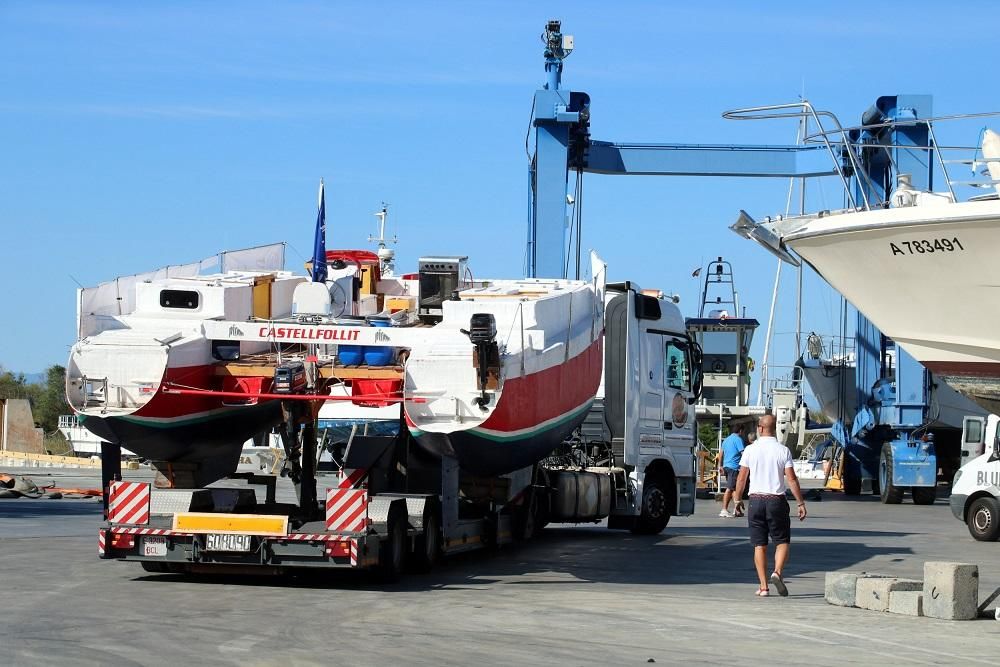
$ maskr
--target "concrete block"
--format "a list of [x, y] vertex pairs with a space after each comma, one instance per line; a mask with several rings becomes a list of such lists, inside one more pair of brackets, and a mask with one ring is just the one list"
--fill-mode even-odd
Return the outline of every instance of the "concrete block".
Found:
[[858, 578], [866, 575], [864, 573], [850, 572], [827, 572], [825, 576], [825, 599], [827, 603], [845, 607], [854, 607], [857, 582]]
[[922, 603], [923, 594], [922, 590], [892, 590], [889, 595], [889, 613], [913, 616], [923, 616]]
[[926, 562], [924, 566], [923, 607], [924, 616], [949, 620], [970, 620], [977, 618], [979, 577], [978, 566], [973, 564], [950, 562]]
[[827, 603], [839, 606], [850, 607], [856, 606], [856, 593], [858, 580], [862, 578], [880, 578], [884, 575], [861, 572], [838, 572], [827, 572], [825, 576], [825, 599]]
[[923, 587], [923, 583], [917, 580], [913, 580], [890, 577], [875, 578], [871, 577], [858, 578], [856, 590], [856, 606], [865, 609], [885, 612], [889, 611], [890, 594], [894, 591], [920, 591]]

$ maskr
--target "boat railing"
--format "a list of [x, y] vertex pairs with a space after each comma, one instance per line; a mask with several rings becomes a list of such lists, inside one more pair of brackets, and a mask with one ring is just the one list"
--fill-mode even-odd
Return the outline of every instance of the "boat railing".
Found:
[[[888, 207], [890, 193], [886, 191], [884, 200], [872, 201], [869, 195], [879, 190], [862, 167], [861, 150], [883, 149], [896, 174], [902, 173], [894, 159], [893, 148], [909, 151], [927, 151], [929, 159], [935, 162], [943, 177], [952, 201], [959, 201], [955, 185], [977, 188], [988, 188], [1000, 185], [1000, 179], [991, 178], [986, 167], [1000, 164], [1000, 156], [984, 156], [981, 141], [974, 145], [949, 145], [938, 142], [935, 125], [943, 122], [1000, 117], [1000, 112], [989, 112], [946, 115], [927, 118], [910, 118], [844, 127], [834, 113], [817, 109], [807, 100], [792, 103], [743, 108], [723, 112], [723, 117], [730, 120], [760, 120], [793, 119], [812, 122], [816, 129], [802, 134], [799, 139], [801, 145], [820, 144], [825, 147], [845, 192], [850, 209], [869, 210]], [[889, 127], [902, 127], [916, 125], [926, 125], [930, 141], [928, 146], [884, 143], [873, 143], [855, 139]], [[949, 165], [969, 165], [975, 177], [970, 180], [959, 180], [951, 177]], [[851, 177], [861, 178], [866, 186], [855, 189], [850, 186]], [[982, 168], [983, 173], [976, 172], [977, 168]]]
[[796, 366], [778, 365], [768, 364], [769, 377], [766, 379], [764, 387], [765, 395], [769, 397], [772, 396], [775, 389], [782, 390], [793, 390], [800, 391], [802, 386], [803, 380], [802, 369]]
[[805, 338], [804, 349], [800, 352], [803, 359], [827, 360], [833, 363], [845, 364], [854, 358], [856, 345], [854, 336], [826, 335], [812, 332]]

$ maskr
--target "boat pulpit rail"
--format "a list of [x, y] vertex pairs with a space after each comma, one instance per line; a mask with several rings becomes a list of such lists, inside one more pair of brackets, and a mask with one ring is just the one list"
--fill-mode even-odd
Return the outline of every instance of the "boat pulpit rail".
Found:
[[[954, 145], [942, 144], [938, 141], [934, 127], [939, 123], [1000, 117], [1000, 112], [988, 112], [946, 115], [924, 118], [904, 118], [844, 127], [834, 113], [816, 109], [807, 99], [797, 102], [736, 109], [723, 112], [723, 117], [730, 120], [765, 120], [792, 119], [812, 121], [816, 129], [800, 137], [800, 144], [822, 144], [833, 163], [845, 193], [849, 209], [868, 210], [888, 207], [890, 198], [888, 192], [883, 200], [873, 201], [870, 194], [877, 191], [862, 165], [861, 150], [882, 149], [898, 175], [902, 173], [895, 161], [894, 148], [910, 151], [928, 151], [943, 176], [952, 201], [959, 201], [955, 185], [977, 188], [988, 188], [1000, 185], [1000, 179], [991, 178], [985, 168], [992, 164], [1000, 164], [1000, 157], [984, 157], [981, 143], [976, 145]], [[928, 146], [857, 141], [857, 137], [869, 135], [888, 128], [926, 125], [930, 141]], [[975, 177], [971, 179], [959, 180], [951, 177], [949, 165], [968, 165]], [[856, 192], [851, 186], [851, 177], [863, 179], [867, 187], [858, 188]], [[983, 173], [977, 176], [977, 168], [983, 168]]]

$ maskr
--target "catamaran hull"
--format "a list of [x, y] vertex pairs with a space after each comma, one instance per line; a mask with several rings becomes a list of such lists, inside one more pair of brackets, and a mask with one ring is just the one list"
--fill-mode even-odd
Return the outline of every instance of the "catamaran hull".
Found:
[[455, 458], [463, 469], [478, 475], [499, 475], [531, 465], [546, 457], [582, 423], [598, 389], [602, 368], [602, 337], [568, 362], [523, 377], [507, 379], [495, 409], [488, 419], [477, 426], [445, 433], [421, 431], [408, 419], [411, 433], [420, 445], [435, 455]]
[[159, 420], [147, 420], [136, 416], [102, 418], [84, 415], [83, 423], [86, 428], [105, 441], [126, 447], [141, 457], [152, 460], [172, 462], [196, 461], [202, 458], [214, 458], [224, 450], [238, 451], [247, 439], [277, 424], [281, 417], [279, 403], [273, 401], [252, 406], [225, 409], [214, 412], [165, 423]]
[[[175, 479], [174, 484], [206, 484], [231, 474], [236, 468], [242, 443], [281, 422], [280, 402], [250, 400], [236, 404], [215, 396], [168, 393], [162, 387], [169, 385], [199, 389], [212, 389], [221, 386], [213, 365], [169, 366], [169, 355], [162, 352], [143, 354], [144, 347], [131, 348], [106, 346], [110, 352], [101, 352], [101, 359], [125, 359], [129, 364], [94, 364], [87, 357], [87, 351], [73, 353], [68, 367], [73, 378], [85, 376], [88, 370], [106, 370], [111, 377], [105, 399], [96, 405], [85, 405], [81, 380], [69, 381], [67, 394], [71, 405], [80, 415], [83, 426], [98, 437], [151, 461], [165, 474], [185, 472], [193, 480]], [[131, 377], [155, 378], [159, 371], [159, 380], [136, 383]], [[194, 350], [205, 345], [195, 344], [186, 347]], [[115, 391], [114, 387], [126, 387], [127, 390]]]
[[1000, 264], [995, 260], [996, 248], [1000, 246], [1000, 201], [929, 206], [930, 211], [918, 210], [921, 217], [913, 221], [914, 209], [896, 209], [829, 216], [851, 222], [829, 230], [816, 222], [786, 235], [784, 241], [873, 323], [942, 380], [989, 411], [1000, 409], [1000, 312], [994, 305], [1000, 283]]

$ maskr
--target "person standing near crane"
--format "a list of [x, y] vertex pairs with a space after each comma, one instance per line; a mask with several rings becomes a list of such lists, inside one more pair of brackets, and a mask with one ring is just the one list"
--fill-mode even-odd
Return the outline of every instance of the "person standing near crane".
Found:
[[718, 516], [725, 518], [732, 518], [737, 515], [728, 511], [729, 504], [731, 499], [739, 500], [740, 496], [734, 496], [740, 465], [741, 457], [745, 448], [743, 437], [745, 425], [733, 422], [730, 426], [730, 434], [724, 439], [720, 448], [720, 454], [722, 458], [722, 471], [725, 477], [726, 485], [722, 501], [722, 508]]

